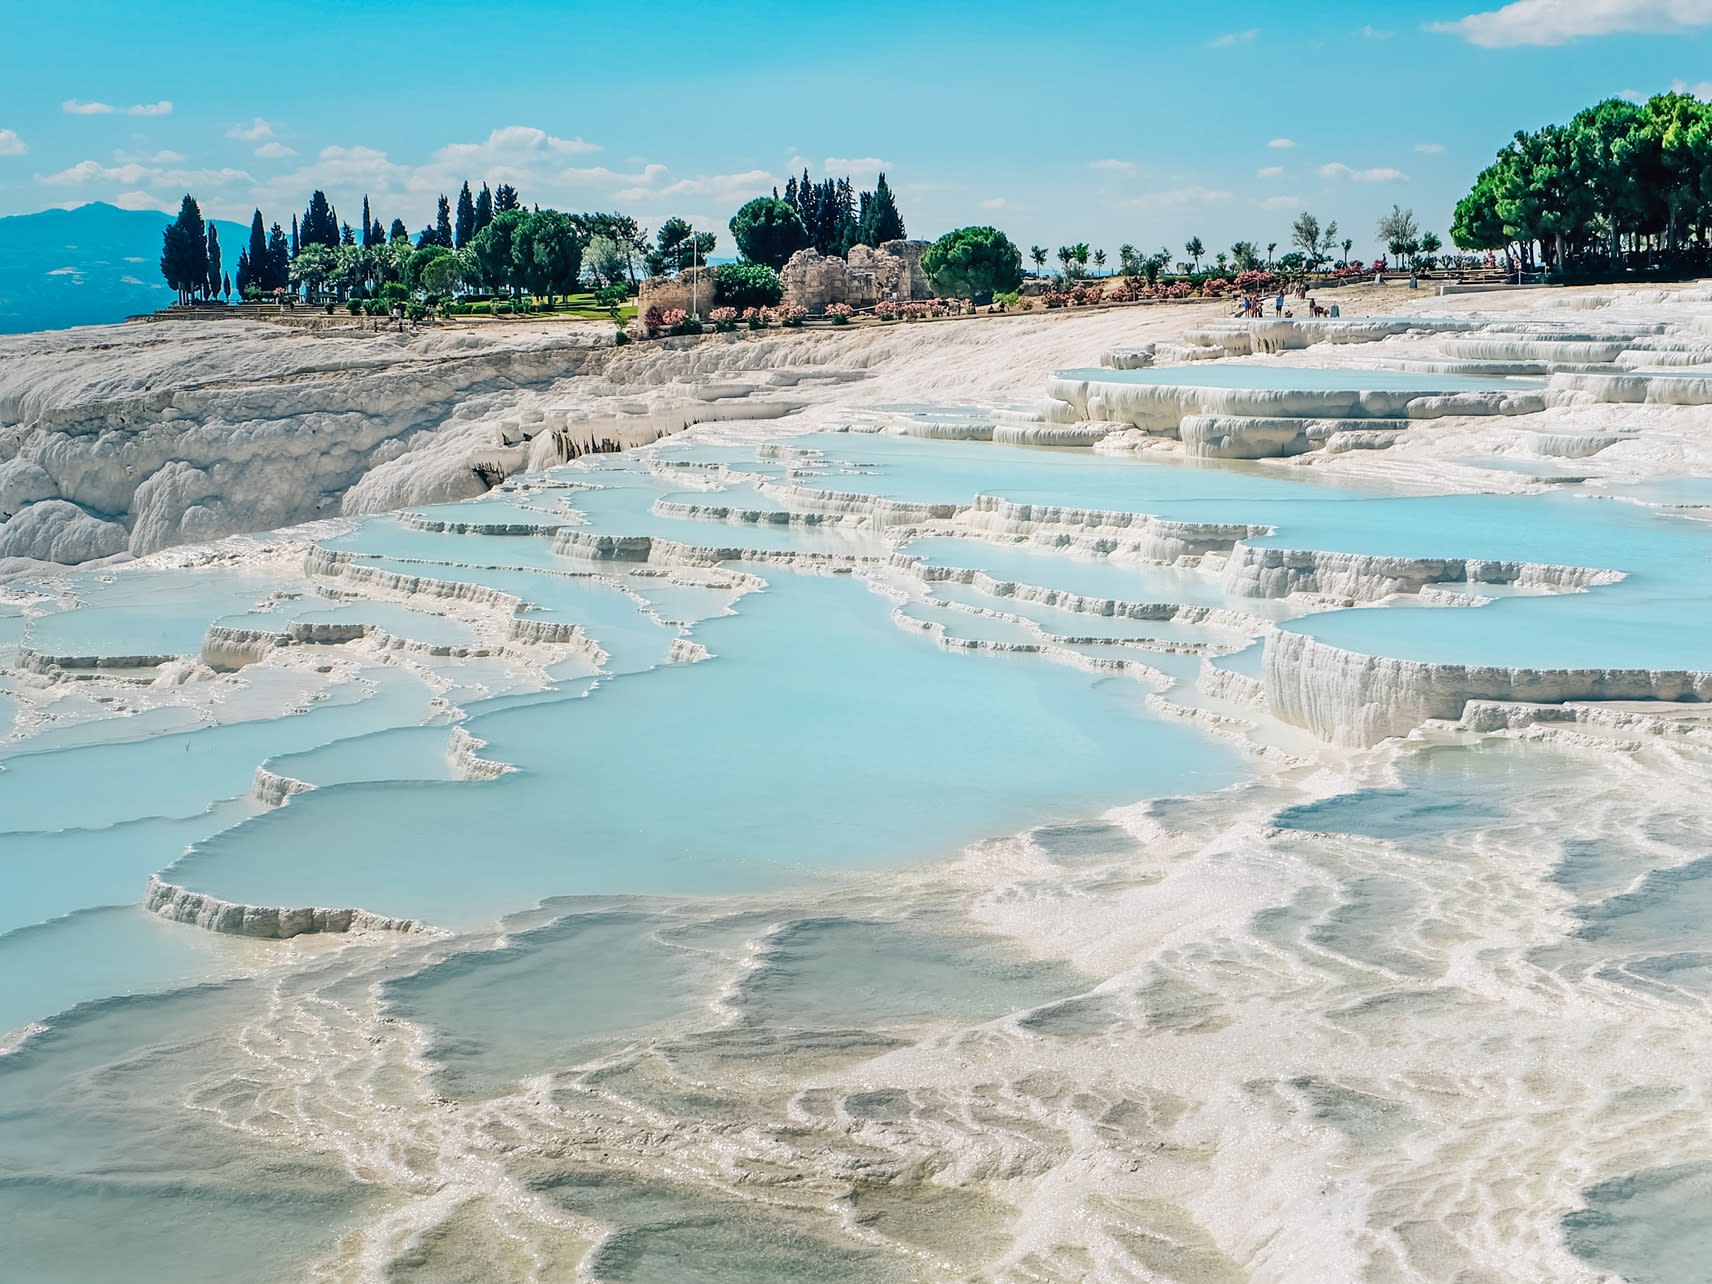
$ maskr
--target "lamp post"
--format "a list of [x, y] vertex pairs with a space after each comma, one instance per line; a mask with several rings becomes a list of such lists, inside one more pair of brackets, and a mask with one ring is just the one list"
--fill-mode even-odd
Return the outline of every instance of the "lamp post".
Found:
[[697, 256], [698, 246], [692, 224], [690, 228], [690, 238], [692, 249], [692, 305], [691, 314], [699, 320], [699, 278], [697, 274]]

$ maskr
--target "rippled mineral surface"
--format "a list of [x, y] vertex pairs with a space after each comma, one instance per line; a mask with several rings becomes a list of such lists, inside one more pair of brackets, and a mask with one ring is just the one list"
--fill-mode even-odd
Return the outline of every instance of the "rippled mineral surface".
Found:
[[1693, 290], [1461, 314], [1239, 325], [1228, 321], [1038, 371], [1038, 399], [896, 400], [908, 367], [764, 423], [708, 424], [645, 449], [520, 471], [484, 496], [0, 580], [0, 1031], [0, 1253], [16, 1279], [819, 1281], [1699, 1279], [1711, 1254], [1707, 1063], [1712, 1053], [1712, 457], [1698, 439], [1712, 386], [1712, 294]]

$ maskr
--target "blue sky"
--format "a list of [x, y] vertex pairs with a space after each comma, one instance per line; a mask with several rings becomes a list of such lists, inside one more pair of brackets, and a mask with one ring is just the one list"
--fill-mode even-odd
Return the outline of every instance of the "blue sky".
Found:
[[913, 235], [931, 236], [960, 223], [994, 222], [1020, 243], [1172, 246], [1199, 234], [1211, 250], [1241, 238], [1284, 244], [1299, 209], [1339, 222], [1366, 258], [1377, 216], [1397, 201], [1443, 234], [1452, 204], [1512, 130], [1563, 118], [1600, 97], [1688, 86], [1705, 95], [1712, 0], [1405, 0], [1399, 3], [925, 3], [753, 0], [749, 4], [417, 3], [283, 3], [174, 22], [134, 0], [82, 0], [75, 4], [22, 6], [8, 15], [0, 63], [0, 215], [96, 200], [168, 210], [188, 188], [211, 214], [245, 220], [256, 205], [284, 223], [317, 185], [354, 221], [366, 190], [378, 216], [420, 228], [462, 179], [514, 182], [528, 201], [570, 209], [624, 209], [651, 225], [674, 213], [720, 232], [735, 207], [803, 168], [870, 181], [883, 163]]

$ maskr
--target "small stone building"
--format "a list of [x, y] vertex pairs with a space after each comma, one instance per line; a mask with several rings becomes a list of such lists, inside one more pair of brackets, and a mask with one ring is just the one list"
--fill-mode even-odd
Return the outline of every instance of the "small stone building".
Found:
[[699, 267], [684, 270], [674, 277], [652, 277], [642, 282], [639, 287], [638, 304], [641, 314], [656, 306], [665, 311], [676, 309], [705, 318], [710, 310], [719, 304], [716, 297], [717, 285], [714, 268]]
[[830, 303], [844, 303], [861, 310], [883, 300], [898, 302], [927, 299], [933, 296], [920, 260], [929, 243], [921, 241], [893, 240], [875, 248], [859, 245], [852, 247], [847, 258], [824, 256], [811, 248], [795, 253], [781, 271], [785, 304], [802, 306], [812, 314], [822, 314]]

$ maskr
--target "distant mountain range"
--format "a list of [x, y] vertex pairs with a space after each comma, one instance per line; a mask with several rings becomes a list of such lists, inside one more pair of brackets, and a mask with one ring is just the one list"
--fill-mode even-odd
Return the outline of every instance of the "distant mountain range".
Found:
[[[173, 303], [175, 295], [162, 281], [158, 267], [163, 231], [172, 218], [159, 212], [125, 210], [106, 203], [90, 203], [71, 210], [54, 209], [0, 218], [0, 334], [114, 322]], [[235, 275], [238, 256], [247, 244], [248, 227], [217, 220], [225, 273]]]

